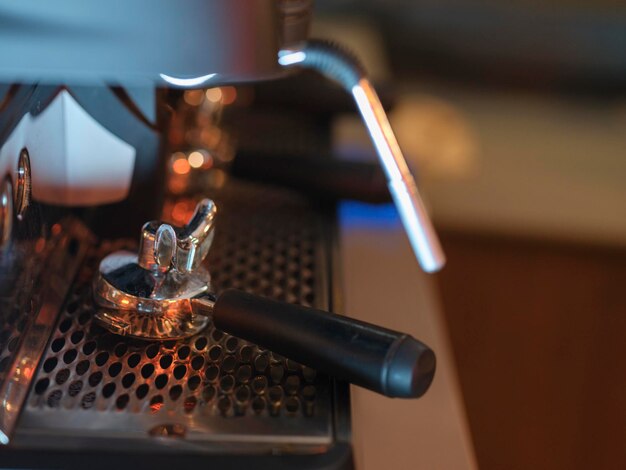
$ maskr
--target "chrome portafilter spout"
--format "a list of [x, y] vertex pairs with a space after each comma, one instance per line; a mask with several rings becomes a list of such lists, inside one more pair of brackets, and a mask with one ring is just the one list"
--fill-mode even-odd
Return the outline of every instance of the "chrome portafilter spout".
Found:
[[328, 312], [274, 301], [232, 289], [227, 290], [217, 296], [211, 292], [209, 272], [202, 266], [213, 238], [216, 208], [212, 201], [204, 199], [198, 205], [189, 223], [182, 228], [159, 222], [149, 222], [143, 226], [138, 254], [123, 251], [110, 254], [102, 260], [94, 285], [94, 294], [98, 309], [96, 319], [101, 325], [116, 334], [149, 340], [169, 340], [191, 336], [199, 332], [212, 321], [216, 328], [269, 349], [298, 362], [339, 378], [392, 397], [415, 398], [425, 393], [433, 379], [435, 368], [435, 355], [429, 347], [408, 335]]
[[124, 250], [110, 254], [101, 261], [93, 289], [96, 302], [100, 308], [96, 314], [97, 321], [109, 330], [121, 335], [154, 340], [177, 339], [194, 335], [206, 327], [210, 321], [209, 317], [195, 313], [192, 303], [206, 302], [203, 313], [212, 305], [214, 298], [210, 292], [210, 274], [201, 264], [208, 252], [213, 239], [216, 207], [212, 200], [204, 199], [198, 203], [196, 210], [189, 223], [181, 228], [157, 221], [147, 222], [142, 229], [138, 255]]

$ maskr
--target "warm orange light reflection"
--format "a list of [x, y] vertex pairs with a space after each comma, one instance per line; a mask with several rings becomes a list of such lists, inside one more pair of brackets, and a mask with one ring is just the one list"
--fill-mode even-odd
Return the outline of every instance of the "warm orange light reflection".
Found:
[[168, 188], [171, 193], [175, 194], [179, 194], [184, 192], [188, 187], [188, 178], [177, 178], [173, 177], [168, 179]]
[[188, 220], [192, 214], [193, 209], [186, 201], [177, 202], [173, 207], [171, 214], [173, 220], [178, 223], [185, 224]]
[[23, 370], [24, 375], [28, 381], [29, 380], [33, 377], [34, 368], [33, 367], [26, 366]]
[[190, 167], [189, 162], [185, 159], [178, 159], [173, 162], [172, 167], [173, 171], [177, 174], [182, 175], [189, 173], [190, 169]]
[[35, 245], [35, 249], [36, 253], [40, 253], [43, 252], [44, 248], [45, 248], [46, 242], [44, 238], [39, 238], [36, 243]]
[[226, 179], [226, 175], [224, 171], [217, 169], [215, 169], [211, 171], [211, 172], [208, 179], [211, 186], [215, 188], [221, 188], [224, 184]]
[[157, 412], [163, 407], [163, 403], [161, 402], [155, 402], [157, 403], [152, 403], [150, 406], [151, 411], [153, 412]]
[[204, 163], [204, 157], [202, 153], [198, 151], [193, 151], [195, 152], [190, 153], [187, 159], [189, 164], [192, 168], [201, 168]]
[[221, 89], [222, 97], [222, 101], [224, 105], [228, 105], [233, 103], [236, 101], [237, 97], [237, 92], [235, 88], [231, 86], [226, 86], [228, 87], [222, 87]]
[[192, 106], [197, 106], [201, 104], [204, 98], [204, 94], [202, 90], [189, 90], [184, 92], [184, 101], [188, 104]]
[[215, 148], [219, 143], [222, 137], [221, 131], [216, 127], [209, 127], [201, 130], [201, 138], [204, 145], [211, 149]]
[[214, 163], [214, 160], [212, 155], [210, 154], [206, 154], [205, 157], [203, 168], [208, 169], [212, 167]]
[[207, 100], [213, 103], [217, 103], [221, 101], [222, 99], [222, 90], [219, 88], [211, 88], [206, 90], [205, 95]]

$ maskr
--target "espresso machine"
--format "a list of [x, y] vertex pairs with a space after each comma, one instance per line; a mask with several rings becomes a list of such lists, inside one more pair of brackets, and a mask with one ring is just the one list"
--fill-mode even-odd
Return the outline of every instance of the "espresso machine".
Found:
[[[331, 313], [341, 311], [334, 200], [338, 197], [374, 197], [357, 180], [377, 181], [396, 204], [415, 255], [425, 272], [438, 271], [446, 260], [379, 99], [359, 61], [341, 46], [308, 37], [312, 0], [113, 0], [106, 2], [73, 0], [4, 2], [0, 3], [0, 168], [3, 172], [0, 201], [0, 468], [166, 467], [203, 465], [209, 468], [352, 468], [349, 382], [392, 397], [417, 398], [427, 391], [435, 370], [435, 356], [428, 346], [407, 335]], [[313, 111], [291, 110], [283, 119], [255, 104], [267, 83], [279, 94], [307, 70], [315, 71], [314, 80], [352, 97], [381, 160], [377, 169], [335, 164], [324, 148], [324, 119]], [[307, 158], [282, 159], [286, 148], [306, 148]]]

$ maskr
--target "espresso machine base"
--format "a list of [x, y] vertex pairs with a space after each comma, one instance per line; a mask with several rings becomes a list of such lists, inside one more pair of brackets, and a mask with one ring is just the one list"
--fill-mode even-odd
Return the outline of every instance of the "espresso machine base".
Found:
[[[25, 467], [49, 466], [69, 468], [91, 462], [93, 467], [135, 466], [134, 461], [160, 466], [180, 465], [182, 461], [210, 463], [212, 468], [298, 466], [302, 468], [352, 468], [350, 441], [348, 386], [283, 357], [222, 332], [211, 325], [196, 336], [176, 341], [154, 342], [118, 337], [93, 322], [94, 307], [90, 285], [99, 262], [107, 253], [120, 248], [134, 248], [131, 240], [106, 240], [90, 248], [67, 295], [34, 378], [9, 448], [0, 450], [3, 464]], [[215, 292], [232, 287], [288, 302], [327, 309], [333, 308], [334, 207], [318, 207], [296, 192], [230, 180], [211, 196], [221, 205], [220, 220], [213, 248], [206, 262]], [[195, 206], [196, 197], [171, 197], [165, 203], [163, 219], [184, 219]]]

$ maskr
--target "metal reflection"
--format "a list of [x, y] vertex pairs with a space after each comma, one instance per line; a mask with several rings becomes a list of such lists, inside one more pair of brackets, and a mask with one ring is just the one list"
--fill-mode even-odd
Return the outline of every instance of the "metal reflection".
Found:
[[[6, 279], [2, 279], [2, 289], [8, 293], [9, 297], [2, 296], [2, 303], [11, 308], [14, 314], [3, 318], [4, 331], [13, 331], [13, 337], [6, 348], [0, 343], [0, 356], [8, 351], [10, 355], [4, 357], [3, 361], [6, 368], [0, 376], [0, 444], [8, 444], [26, 397], [36, 370], [66, 295], [86, 252], [90, 235], [88, 230], [78, 221], [68, 220], [60, 224], [65, 228], [43, 245], [41, 250], [15, 248], [11, 259], [3, 259], [3, 265], [7, 262], [11, 265]], [[27, 240], [22, 243], [30, 246], [34, 241]], [[29, 255], [19, 259], [20, 251]], [[15, 279], [9, 278], [17, 274]]]
[[425, 272], [435, 272], [442, 268], [445, 263], [445, 257], [437, 236], [420, 196], [414, 179], [403, 156], [385, 112], [375, 91], [368, 79], [362, 79], [352, 89], [352, 93], [379, 156], [388, 179], [388, 184], [391, 194], [396, 205], [414, 252]]
[[313, 69], [340, 83], [346, 90], [352, 94], [376, 149], [388, 180], [388, 186], [399, 213], [413, 250], [423, 270], [427, 272], [436, 272], [445, 265], [445, 257], [437, 236], [420, 196], [414, 179], [407, 165], [381, 103], [373, 87], [367, 78], [363, 67], [354, 56], [337, 45], [322, 41], [309, 41], [303, 50], [285, 50], [279, 52], [278, 63], [285, 67], [299, 66]]

